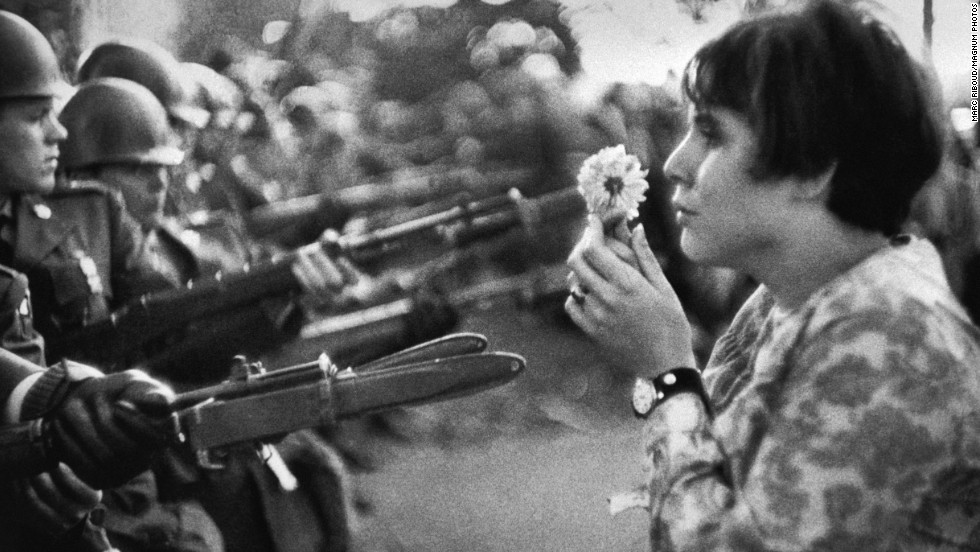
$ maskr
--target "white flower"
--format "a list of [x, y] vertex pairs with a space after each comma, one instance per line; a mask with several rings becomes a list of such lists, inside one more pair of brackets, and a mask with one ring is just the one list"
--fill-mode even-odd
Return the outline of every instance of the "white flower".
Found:
[[588, 212], [597, 216], [606, 224], [623, 219], [630, 220], [638, 216], [638, 206], [644, 199], [648, 184], [645, 179], [649, 170], [641, 170], [640, 160], [635, 156], [627, 154], [623, 145], [604, 148], [585, 160], [577, 176], [578, 189], [586, 201]]

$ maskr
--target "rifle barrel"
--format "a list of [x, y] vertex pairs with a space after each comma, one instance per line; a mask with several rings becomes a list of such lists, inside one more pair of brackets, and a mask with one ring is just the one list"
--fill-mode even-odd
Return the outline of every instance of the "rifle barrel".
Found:
[[[569, 271], [564, 264], [555, 264], [544, 268], [538, 271], [522, 274], [478, 284], [452, 292], [449, 296], [449, 303], [456, 308], [464, 307], [501, 296], [522, 293], [528, 300], [566, 289], [565, 278]], [[403, 298], [391, 302], [340, 315], [330, 316], [308, 324], [301, 329], [300, 336], [303, 340], [338, 334], [403, 317], [411, 313], [416, 306], [412, 298]]]
[[342, 252], [349, 253], [355, 252], [390, 242], [418, 232], [461, 220], [470, 220], [481, 215], [514, 206], [515, 200], [512, 195], [495, 197], [479, 201], [470, 202], [436, 213], [366, 233], [340, 237], [338, 244]]
[[407, 175], [396, 173], [386, 179], [356, 185], [334, 191], [284, 200], [254, 208], [246, 216], [245, 224], [251, 234], [261, 237], [280, 231], [285, 227], [303, 223], [321, 217], [322, 228], [338, 227], [350, 213], [370, 211], [396, 206], [426, 203], [441, 197], [450, 197], [461, 192], [466, 192], [472, 196], [483, 197], [500, 193], [512, 187], [520, 187], [533, 180], [534, 170], [524, 168], [493, 168], [482, 171], [472, 168], [442, 170], [419, 175]]

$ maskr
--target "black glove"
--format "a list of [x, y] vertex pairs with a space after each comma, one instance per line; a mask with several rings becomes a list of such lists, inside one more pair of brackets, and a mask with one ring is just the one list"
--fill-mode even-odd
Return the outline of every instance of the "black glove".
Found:
[[111, 549], [106, 542], [102, 547], [89, 546], [86, 539], [98, 537], [101, 532], [89, 522], [90, 513], [99, 505], [102, 493], [86, 485], [66, 466], [62, 464], [53, 467], [45, 473], [28, 478], [11, 480], [0, 483], [0, 493], [4, 498], [0, 503], [0, 517], [3, 521], [0, 533], [0, 550], [15, 550], [25, 552], [62, 552], [103, 551]]
[[82, 480], [95, 488], [109, 488], [123, 483], [147, 468], [155, 452], [167, 442], [166, 424], [170, 413], [169, 405], [173, 399], [173, 393], [168, 387], [137, 370], [128, 371], [71, 382], [62, 400], [51, 408], [45, 418], [48, 423], [50, 440], [54, 457], [71, 467]]

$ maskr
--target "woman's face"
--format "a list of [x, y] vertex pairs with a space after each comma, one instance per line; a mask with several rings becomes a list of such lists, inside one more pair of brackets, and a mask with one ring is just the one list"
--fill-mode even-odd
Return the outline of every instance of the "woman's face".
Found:
[[55, 186], [55, 174], [59, 152], [59, 143], [67, 137], [67, 132], [57, 119], [53, 99], [40, 99], [7, 100], [0, 107], [0, 193], [47, 193]]
[[791, 196], [789, 181], [775, 180], [760, 181], [750, 174], [757, 150], [757, 138], [744, 116], [730, 109], [715, 107], [692, 107], [689, 112], [689, 129], [683, 140], [667, 160], [664, 169], [666, 175], [676, 187], [672, 200], [681, 231], [681, 248], [692, 261], [704, 264], [728, 267], [752, 273], [759, 262], [766, 262], [778, 248], [782, 232], [788, 219]]

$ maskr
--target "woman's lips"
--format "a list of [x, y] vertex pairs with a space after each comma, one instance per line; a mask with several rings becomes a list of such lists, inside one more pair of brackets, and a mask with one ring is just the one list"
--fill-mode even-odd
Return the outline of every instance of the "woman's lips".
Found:
[[693, 217], [697, 216], [697, 212], [686, 208], [679, 205], [675, 205], [676, 215], [676, 219], [677, 223], [681, 226], [687, 226], [691, 221]]

